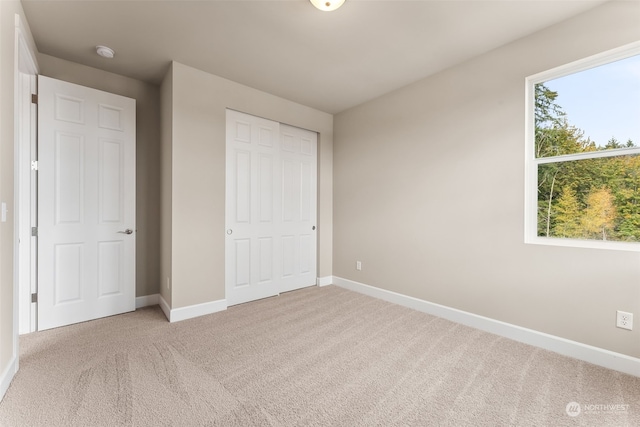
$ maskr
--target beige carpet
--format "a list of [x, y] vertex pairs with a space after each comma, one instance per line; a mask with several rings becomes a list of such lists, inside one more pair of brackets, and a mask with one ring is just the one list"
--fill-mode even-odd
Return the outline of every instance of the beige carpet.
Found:
[[[323, 288], [314, 287], [239, 306], [220, 313], [169, 325], [158, 307], [142, 309], [136, 312], [21, 337], [20, 370], [0, 406], [0, 426], [216, 426], [547, 426], [640, 426], [640, 378], [624, 375], [329, 285]], [[567, 403], [574, 401], [580, 404], [581, 413], [574, 418], [566, 414]]]

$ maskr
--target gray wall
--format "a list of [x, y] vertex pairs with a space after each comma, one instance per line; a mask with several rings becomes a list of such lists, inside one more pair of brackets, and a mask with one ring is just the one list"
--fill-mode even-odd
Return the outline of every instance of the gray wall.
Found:
[[[165, 158], [163, 163], [171, 167], [171, 182], [163, 181], [163, 194], [171, 194], [170, 207], [163, 203], [163, 215], [171, 216], [171, 224], [163, 226], [163, 244], [171, 244], [170, 253], [163, 247], [163, 271], [171, 271], [171, 307], [176, 308], [225, 299], [224, 271], [225, 267], [225, 228], [226, 108], [232, 109], [318, 132], [319, 137], [318, 256], [319, 276], [330, 276], [332, 272], [332, 176], [333, 116], [187, 66], [174, 62], [170, 74], [163, 81], [163, 118], [171, 116], [171, 125], [164, 128], [163, 149], [172, 152], [170, 161]], [[167, 102], [171, 102], [171, 112], [165, 110]]]
[[38, 60], [43, 75], [65, 81], [136, 99], [136, 220], [137, 224], [136, 245], [136, 297], [159, 293], [160, 287], [160, 88], [155, 85], [39, 53]]
[[172, 253], [172, 152], [173, 130], [173, 64], [171, 64], [169, 69], [163, 80], [161, 87], [161, 208], [161, 239], [160, 243], [161, 247], [161, 264], [160, 275], [162, 282], [160, 285], [160, 292], [165, 301], [171, 306], [172, 302], [170, 288]]
[[[640, 358], [640, 326], [631, 332], [615, 328], [615, 310], [640, 313], [640, 258], [639, 253], [528, 245], [524, 245], [524, 190], [525, 80], [527, 76], [640, 39], [640, 2], [613, 2], [348, 111], [335, 116], [334, 171], [334, 275], [543, 332]], [[355, 260], [363, 261], [363, 271], [355, 271]]]

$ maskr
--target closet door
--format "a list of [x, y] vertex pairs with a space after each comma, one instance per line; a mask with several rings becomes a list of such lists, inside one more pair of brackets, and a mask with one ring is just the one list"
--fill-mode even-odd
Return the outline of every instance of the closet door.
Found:
[[225, 264], [226, 298], [229, 306], [276, 295], [283, 292], [314, 285], [316, 281], [317, 249], [316, 217], [317, 213], [317, 134], [312, 132], [227, 109], [226, 138], [226, 220]]
[[280, 294], [280, 289], [281, 263], [279, 263], [281, 222], [281, 208], [279, 138], [279, 123], [227, 109], [226, 138], [226, 218], [225, 266], [226, 298], [229, 306]]
[[282, 270], [280, 280], [280, 291], [284, 292], [311, 286], [316, 284], [317, 236], [316, 225], [317, 207], [317, 133], [306, 130], [285, 125], [280, 125], [280, 141], [282, 192], [282, 231], [281, 235], [282, 257]]

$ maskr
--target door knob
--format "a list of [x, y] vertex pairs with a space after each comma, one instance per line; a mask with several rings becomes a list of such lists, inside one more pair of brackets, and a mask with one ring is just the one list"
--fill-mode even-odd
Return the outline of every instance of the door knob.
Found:
[[129, 235], [133, 233], [133, 230], [129, 229], [127, 229], [123, 231], [119, 231], [117, 232], [121, 234], [125, 234]]
[[231, 235], [233, 232], [233, 230], [231, 229], [229, 229], [226, 231], [227, 235]]
[[312, 230], [316, 230], [316, 226], [312, 226]]

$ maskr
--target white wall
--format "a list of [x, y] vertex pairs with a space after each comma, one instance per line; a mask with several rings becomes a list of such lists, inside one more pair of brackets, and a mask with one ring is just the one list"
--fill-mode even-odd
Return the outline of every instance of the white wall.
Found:
[[[334, 275], [631, 356], [640, 357], [640, 326], [631, 332], [615, 328], [615, 310], [631, 311], [640, 317], [640, 254], [628, 252], [524, 245], [524, 95], [526, 76], [640, 39], [640, 2], [612, 2], [375, 100], [335, 116], [334, 171]], [[363, 261], [363, 271], [355, 271], [355, 260]]]
[[[171, 127], [163, 132], [163, 149], [171, 149], [171, 210], [163, 203], [163, 216], [170, 215], [172, 226], [163, 226], [164, 242], [171, 242], [171, 253], [163, 255], [163, 263], [170, 262], [171, 266], [163, 265], [162, 270], [171, 272], [171, 307], [178, 308], [225, 299], [224, 271], [225, 223], [225, 126], [226, 108], [233, 109], [299, 127], [319, 132], [319, 221], [318, 225], [319, 257], [318, 271], [321, 276], [332, 275], [332, 174], [333, 116], [175, 62], [163, 84], [163, 94], [171, 92], [171, 97], [163, 95], [163, 104], [171, 101]], [[169, 183], [163, 182], [163, 195]], [[172, 88], [168, 87], [167, 78], [171, 79]], [[170, 141], [165, 135], [171, 131]]]

